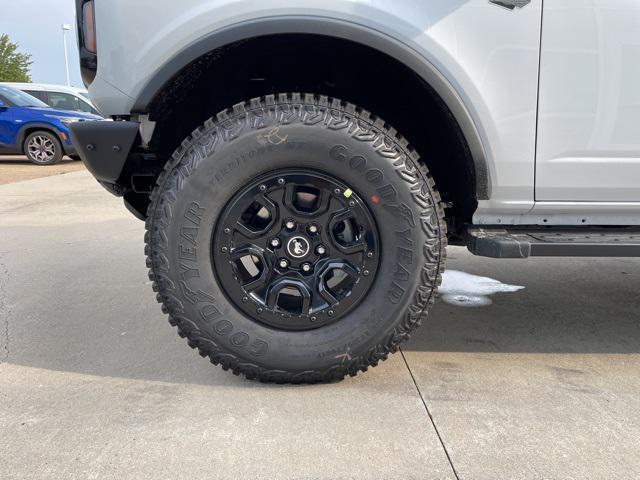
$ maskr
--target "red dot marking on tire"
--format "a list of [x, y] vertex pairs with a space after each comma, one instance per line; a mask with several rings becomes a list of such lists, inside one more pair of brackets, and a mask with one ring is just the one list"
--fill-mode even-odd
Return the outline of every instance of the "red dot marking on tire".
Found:
[[377, 204], [379, 203], [380, 199], [380, 197], [379, 196], [374, 194], [374, 195], [371, 196], [371, 199], [372, 203]]

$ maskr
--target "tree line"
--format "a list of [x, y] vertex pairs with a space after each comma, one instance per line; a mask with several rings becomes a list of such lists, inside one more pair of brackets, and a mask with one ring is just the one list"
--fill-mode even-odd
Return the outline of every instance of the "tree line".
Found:
[[10, 41], [8, 34], [0, 34], [0, 82], [31, 82], [31, 78], [29, 69], [32, 63], [31, 54], [18, 52], [19, 44]]

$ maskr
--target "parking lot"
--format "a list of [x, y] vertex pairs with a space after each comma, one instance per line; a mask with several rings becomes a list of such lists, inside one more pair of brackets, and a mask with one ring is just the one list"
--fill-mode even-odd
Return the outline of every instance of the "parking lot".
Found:
[[[640, 478], [640, 259], [574, 259], [496, 260], [474, 257], [457, 246], [448, 251], [448, 303], [440, 300], [425, 323], [401, 352], [367, 373], [335, 384], [309, 386], [265, 385], [235, 377], [201, 359], [176, 334], [156, 304], [143, 260], [143, 224], [127, 213], [119, 199], [109, 196], [85, 170], [17, 182], [7, 176], [12, 166], [2, 162], [0, 170], [0, 262], [0, 478], [41, 479], [137, 478], [295, 479], [533, 479]], [[467, 275], [487, 277], [522, 289], [506, 287]], [[477, 291], [478, 285], [501, 291], [492, 295]]]
[[73, 160], [68, 157], [64, 157], [60, 163], [52, 165], [47, 165], [36, 167], [23, 156], [4, 156], [0, 157], [0, 185], [42, 177], [66, 173], [85, 169], [81, 162]]

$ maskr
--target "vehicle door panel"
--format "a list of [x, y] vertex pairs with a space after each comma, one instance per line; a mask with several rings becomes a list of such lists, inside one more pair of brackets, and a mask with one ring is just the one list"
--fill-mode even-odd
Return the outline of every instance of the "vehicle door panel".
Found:
[[640, 202], [640, 2], [636, 0], [554, 0], [545, 2], [543, 16], [536, 167], [536, 201]]
[[14, 145], [17, 128], [15, 122], [14, 107], [10, 106], [6, 108], [0, 108], [0, 147], [11, 147]]

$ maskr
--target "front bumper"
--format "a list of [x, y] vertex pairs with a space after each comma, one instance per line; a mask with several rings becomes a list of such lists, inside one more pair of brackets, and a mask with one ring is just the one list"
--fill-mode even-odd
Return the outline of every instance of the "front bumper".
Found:
[[77, 153], [75, 146], [72, 144], [64, 144], [63, 146], [64, 154], [69, 156], [74, 155], [78, 154]]
[[66, 145], [63, 147], [64, 153], [64, 154], [69, 156], [73, 155], [77, 155], [76, 149], [77, 148], [72, 145]]
[[75, 122], [70, 127], [70, 131], [72, 143], [90, 173], [101, 183], [116, 184], [121, 175], [126, 162], [138, 134], [140, 123], [128, 121], [93, 121], [91, 122]]

